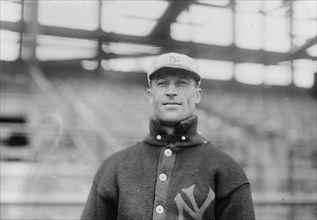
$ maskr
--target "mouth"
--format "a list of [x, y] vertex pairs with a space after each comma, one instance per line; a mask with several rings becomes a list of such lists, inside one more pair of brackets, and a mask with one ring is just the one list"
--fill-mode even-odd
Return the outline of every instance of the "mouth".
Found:
[[181, 103], [173, 102], [166, 102], [162, 104], [165, 106], [176, 106], [181, 105]]

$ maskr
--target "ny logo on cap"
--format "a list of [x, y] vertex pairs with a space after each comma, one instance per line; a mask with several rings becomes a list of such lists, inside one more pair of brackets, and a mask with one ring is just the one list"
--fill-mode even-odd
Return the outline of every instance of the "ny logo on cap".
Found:
[[179, 57], [177, 56], [171, 55], [169, 58], [169, 62], [172, 63], [179, 63], [180, 61]]
[[191, 207], [186, 203], [180, 193], [178, 193], [174, 200], [177, 206], [179, 214], [178, 216], [178, 220], [183, 220], [184, 218], [184, 209], [193, 219], [197, 220], [201, 220], [203, 217], [205, 211], [211, 203], [215, 198], [215, 194], [213, 190], [209, 187], [209, 192], [206, 199], [205, 200], [201, 207], [199, 208], [194, 196], [194, 192], [195, 184], [185, 189], [180, 190], [183, 191], [189, 199]]

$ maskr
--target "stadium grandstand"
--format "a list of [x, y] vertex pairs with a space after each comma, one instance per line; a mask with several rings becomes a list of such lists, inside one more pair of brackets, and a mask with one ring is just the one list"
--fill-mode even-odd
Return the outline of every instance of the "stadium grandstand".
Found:
[[146, 95], [147, 84], [146, 73], [152, 60], [159, 54], [173, 51], [187, 54], [198, 61], [203, 80], [203, 98], [197, 109], [199, 128], [204, 136], [239, 162], [250, 180], [257, 219], [313, 220], [317, 218], [317, 109], [316, 105], [317, 69], [317, 2], [313, 0], [202, 0], [171, 1], [155, 0], [74, 0], [70, 1], [50, 0], [0, 0], [0, 61], [1, 65], [0, 86], [0, 121], [1, 203], [0, 218], [5, 220], [30, 219], [79, 219], [89, 191], [94, 174], [104, 158], [143, 139], [148, 132], [148, 120], [152, 110]]

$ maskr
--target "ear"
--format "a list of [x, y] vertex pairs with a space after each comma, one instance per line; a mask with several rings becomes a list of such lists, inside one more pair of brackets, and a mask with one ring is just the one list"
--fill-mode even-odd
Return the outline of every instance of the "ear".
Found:
[[149, 101], [152, 106], [153, 102], [153, 96], [152, 89], [148, 88], [150, 89], [147, 89], [147, 93]]
[[202, 94], [202, 89], [201, 88], [197, 88], [195, 98], [196, 98], [195, 103], [198, 104], [200, 102]]

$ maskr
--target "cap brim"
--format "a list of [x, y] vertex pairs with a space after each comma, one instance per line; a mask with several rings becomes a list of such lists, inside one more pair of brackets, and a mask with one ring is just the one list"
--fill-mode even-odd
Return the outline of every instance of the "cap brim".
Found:
[[158, 69], [149, 75], [149, 79], [150, 81], [156, 76], [160, 74], [164, 74], [175, 73], [175, 69], [179, 70], [179, 73], [183, 73], [193, 78], [196, 82], [200, 82], [201, 78], [196, 72], [192, 71], [191, 71], [187, 69], [176, 67], [163, 67]]

